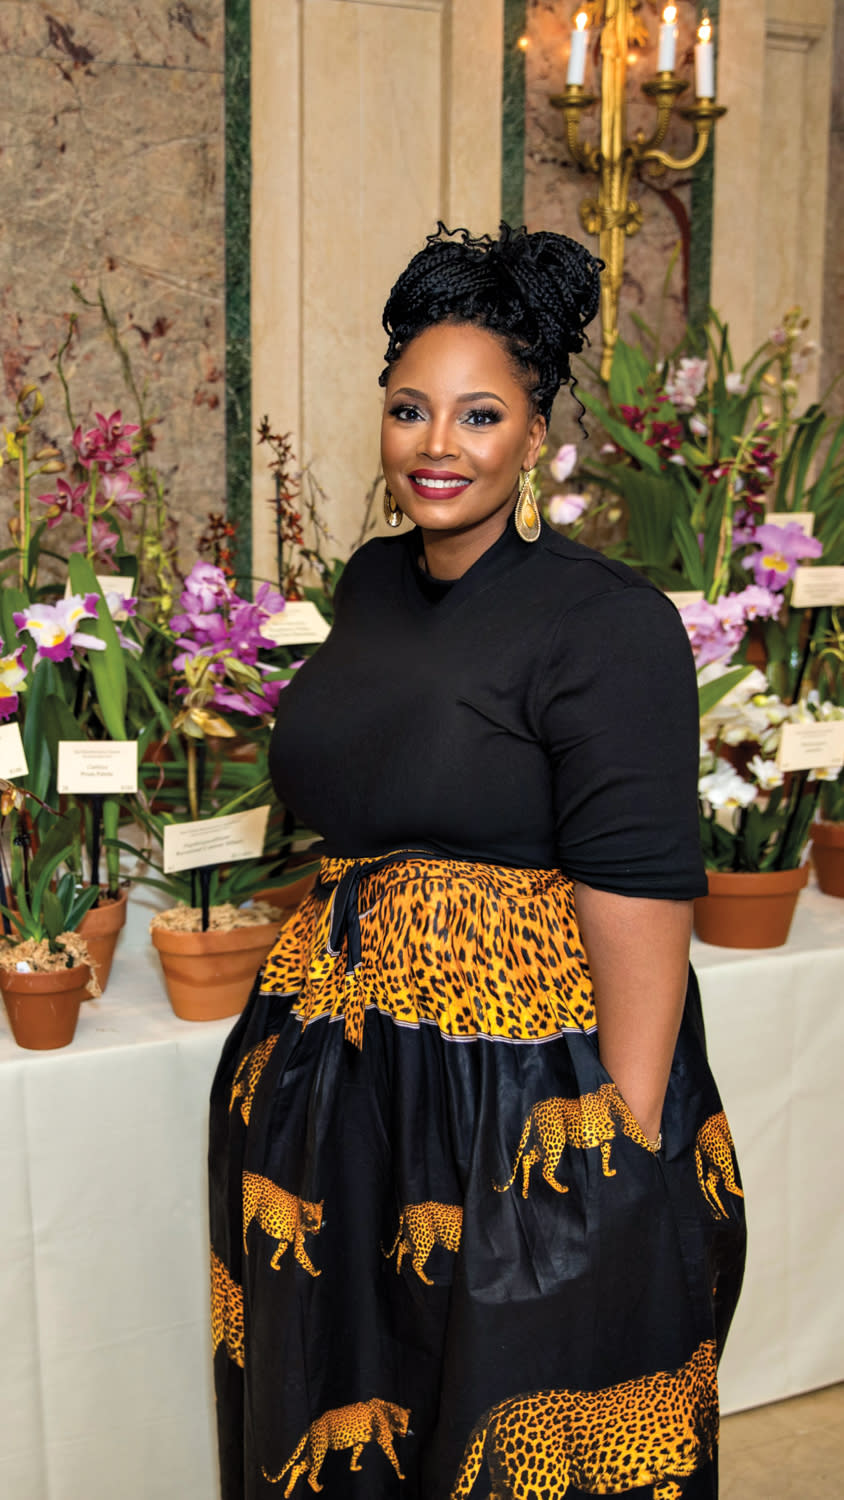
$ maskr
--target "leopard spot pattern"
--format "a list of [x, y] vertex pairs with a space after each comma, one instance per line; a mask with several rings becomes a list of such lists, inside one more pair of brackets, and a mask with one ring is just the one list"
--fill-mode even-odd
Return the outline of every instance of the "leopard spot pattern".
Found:
[[687, 1363], [673, 1372], [660, 1372], [596, 1391], [551, 1390], [519, 1395], [503, 1401], [486, 1413], [470, 1436], [449, 1500], [463, 1500], [471, 1495], [482, 1465], [486, 1461], [492, 1500], [561, 1500], [572, 1487], [596, 1495], [623, 1495], [639, 1487], [649, 1487], [653, 1500], [681, 1500], [686, 1480], [713, 1456], [718, 1439], [718, 1409], [715, 1341], [703, 1341]]
[[407, 1435], [410, 1411], [377, 1397], [325, 1412], [312, 1423], [281, 1470], [274, 1475], [263, 1469], [265, 1480], [274, 1485], [290, 1474], [284, 1493], [289, 1498], [302, 1475], [307, 1475], [310, 1488], [318, 1493], [324, 1487], [318, 1480], [327, 1451], [351, 1449], [350, 1472], [361, 1473], [360, 1459], [365, 1446], [374, 1440], [387, 1457], [400, 1480], [404, 1478], [395, 1450], [393, 1437]]
[[314, 1267], [305, 1248], [305, 1234], [318, 1234], [322, 1226], [323, 1203], [313, 1203], [295, 1196], [265, 1177], [244, 1171], [243, 1176], [243, 1252], [248, 1255], [247, 1230], [254, 1219], [266, 1235], [277, 1243], [270, 1263], [271, 1269], [279, 1269], [281, 1258], [292, 1243], [296, 1261], [314, 1278], [322, 1273]]
[[222, 1343], [229, 1358], [240, 1367], [244, 1367], [244, 1313], [242, 1288], [235, 1283], [224, 1264], [212, 1249], [211, 1254], [211, 1311], [212, 1355]]
[[381, 1251], [388, 1260], [396, 1254], [396, 1273], [400, 1274], [404, 1257], [409, 1255], [412, 1268], [424, 1283], [430, 1286], [435, 1283], [426, 1273], [426, 1264], [435, 1244], [456, 1254], [459, 1248], [462, 1230], [463, 1209], [458, 1205], [427, 1201], [403, 1206], [401, 1211], [396, 1238], [391, 1249]]
[[698, 1184], [715, 1218], [728, 1218], [728, 1213], [719, 1192], [725, 1190], [736, 1197], [743, 1198], [744, 1194], [738, 1182], [734, 1148], [726, 1114], [722, 1111], [707, 1118], [697, 1133], [695, 1147], [695, 1160]]

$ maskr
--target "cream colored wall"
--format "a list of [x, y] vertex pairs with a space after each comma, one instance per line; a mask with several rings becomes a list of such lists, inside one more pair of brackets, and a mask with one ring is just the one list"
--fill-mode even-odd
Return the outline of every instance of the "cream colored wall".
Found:
[[[386, 342], [380, 322], [384, 300], [398, 272], [440, 219], [482, 232], [495, 228], [499, 218], [502, 0], [252, 0], [253, 154], [252, 289], [253, 421], [267, 413], [276, 431], [292, 431], [297, 453], [312, 469], [329, 496], [328, 522], [343, 557], [360, 531], [365, 494], [377, 472], [381, 391], [377, 384]], [[265, 452], [256, 450], [253, 500], [255, 572], [274, 555]]]
[[[720, 0], [718, 94], [729, 113], [717, 125], [712, 288], [712, 303], [729, 324], [736, 358], [745, 358], [792, 306], [799, 305], [810, 319], [812, 337], [820, 334], [823, 291], [834, 0], [802, 0], [799, 7], [790, 0]], [[802, 392], [808, 400], [817, 393], [818, 373], [815, 368], [806, 377]]]

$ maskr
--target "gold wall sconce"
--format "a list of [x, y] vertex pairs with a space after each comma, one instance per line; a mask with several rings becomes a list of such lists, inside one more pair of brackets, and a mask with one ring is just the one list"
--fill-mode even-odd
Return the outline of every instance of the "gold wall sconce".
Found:
[[[685, 172], [701, 160], [708, 146], [715, 122], [726, 110], [715, 102], [713, 33], [711, 23], [705, 14], [698, 27], [695, 49], [695, 103], [678, 111], [693, 124], [697, 142], [689, 155], [679, 159], [662, 149], [675, 106], [689, 84], [675, 76], [677, 5], [665, 5], [660, 26], [656, 76], [642, 83], [642, 92], [655, 103], [657, 114], [654, 132], [647, 138], [641, 130], [628, 141], [626, 129], [626, 88], [629, 50], [647, 41], [647, 32], [638, 13], [641, 0], [585, 0], [575, 17], [565, 92], [549, 101], [565, 113], [567, 144], [572, 159], [583, 169], [598, 176], [598, 190], [581, 203], [580, 218], [586, 233], [599, 235], [600, 255], [605, 262], [601, 292], [602, 349], [601, 376], [608, 382], [618, 335], [618, 310], [623, 275], [625, 238], [636, 233], [643, 219], [641, 204], [629, 196], [633, 174], [648, 165], [656, 176], [668, 169]], [[598, 98], [584, 89], [589, 42], [600, 26], [601, 68], [601, 127], [599, 147], [581, 139], [582, 115]]]

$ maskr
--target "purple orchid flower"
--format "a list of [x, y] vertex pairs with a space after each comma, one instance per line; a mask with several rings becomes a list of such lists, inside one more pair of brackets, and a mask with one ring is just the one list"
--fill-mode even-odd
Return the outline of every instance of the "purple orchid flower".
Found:
[[75, 487], [59, 477], [56, 482], [56, 491], [38, 496], [39, 501], [51, 506], [47, 519], [47, 525], [50, 529], [59, 524], [65, 515], [72, 515], [83, 519], [85, 515], [85, 501], [88, 491], [88, 483], [84, 482]]
[[105, 643], [94, 636], [78, 630], [77, 626], [82, 619], [98, 617], [99, 595], [92, 593], [84, 596], [74, 595], [61, 599], [54, 604], [34, 605], [12, 615], [17, 631], [27, 630], [35, 642], [40, 656], [59, 662], [71, 657], [74, 647], [83, 647], [96, 650], [105, 650]]
[[26, 679], [26, 672], [21, 663], [25, 648], [21, 647], [13, 653], [0, 657], [0, 720], [6, 720], [13, 717], [17, 711], [19, 703], [18, 690]]
[[128, 472], [123, 469], [103, 474], [100, 485], [100, 493], [112, 504], [119, 515], [126, 520], [131, 520], [133, 505], [144, 498], [142, 490], [138, 488]]
[[696, 666], [700, 668], [712, 662], [726, 661], [732, 656], [744, 634], [744, 624], [730, 610], [718, 608], [704, 599], [684, 607], [680, 613], [691, 644]]
[[[92, 528], [93, 560], [101, 570], [116, 571], [117, 567], [113, 555], [119, 540], [118, 534], [109, 526], [108, 522], [100, 518], [94, 520]], [[87, 551], [87, 539], [83, 537], [69, 547], [68, 551], [84, 553]]]
[[756, 528], [752, 543], [760, 549], [742, 560], [742, 567], [752, 571], [757, 585], [778, 592], [783, 590], [793, 577], [799, 561], [805, 558], [816, 558], [822, 555], [822, 543], [816, 538], [807, 536], [798, 523], [790, 522], [784, 526], [764, 524]]
[[117, 410], [107, 417], [100, 413], [95, 413], [96, 426], [83, 433], [80, 425], [75, 429], [71, 441], [81, 465], [88, 470], [96, 464], [104, 474], [127, 466], [133, 457], [130, 439], [140, 430], [138, 425], [123, 422], [121, 410]]

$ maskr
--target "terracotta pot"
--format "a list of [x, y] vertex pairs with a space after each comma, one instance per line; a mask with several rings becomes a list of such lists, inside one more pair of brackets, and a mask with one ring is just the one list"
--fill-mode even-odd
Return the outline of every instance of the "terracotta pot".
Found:
[[818, 821], [811, 826], [811, 853], [820, 889], [831, 896], [844, 897], [844, 822]]
[[0, 987], [14, 1037], [19, 1046], [32, 1050], [46, 1050], [65, 1047], [73, 1040], [81, 1003], [87, 996], [87, 985], [90, 978], [89, 965], [77, 965], [72, 967], [44, 973], [20, 973], [14, 970], [0, 969]]
[[179, 1018], [193, 1021], [214, 1020], [236, 1015], [244, 1008], [258, 969], [277, 939], [278, 925], [272, 922], [236, 928], [230, 931], [181, 932], [155, 926], [151, 930], [152, 941], [159, 952], [171, 1005]]
[[318, 872], [314, 870], [299, 879], [283, 887], [263, 889], [257, 892], [254, 899], [262, 901], [277, 907], [283, 920], [291, 915], [294, 911], [310, 893], [316, 882]]
[[77, 930], [85, 940], [94, 963], [95, 972], [102, 991], [106, 990], [118, 937], [126, 921], [128, 892], [122, 889], [116, 899], [106, 899], [84, 916]]
[[733, 872], [707, 871], [709, 894], [694, 901], [694, 931], [703, 942], [719, 946], [750, 949], [777, 947], [786, 942], [799, 893], [808, 880], [808, 865], [796, 869], [764, 872]]

